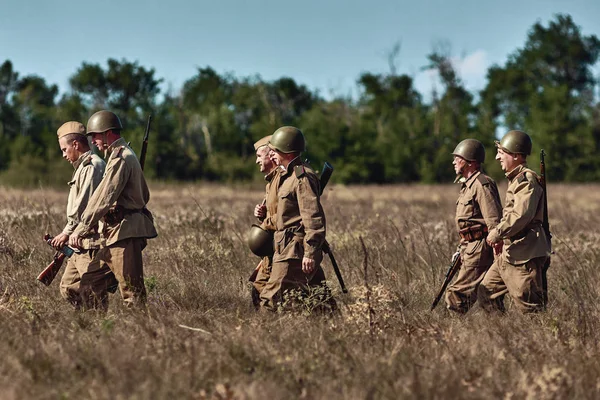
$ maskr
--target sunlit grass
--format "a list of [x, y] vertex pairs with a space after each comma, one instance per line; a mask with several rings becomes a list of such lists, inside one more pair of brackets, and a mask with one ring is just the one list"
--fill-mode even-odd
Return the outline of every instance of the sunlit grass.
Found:
[[[122, 307], [118, 293], [112, 296], [108, 314], [75, 312], [59, 297], [58, 279], [48, 288], [34, 279], [51, 259], [52, 250], [40, 239], [45, 232], [56, 233], [63, 227], [67, 191], [45, 190], [25, 191], [0, 188], [0, 346], [3, 361], [0, 365], [1, 398], [459, 398], [597, 398], [600, 394], [600, 365], [597, 360], [599, 339], [600, 223], [600, 186], [550, 186], [550, 212], [555, 254], [549, 276], [551, 302], [547, 313], [522, 317], [507, 303], [509, 311], [505, 316], [487, 316], [477, 307], [463, 318], [447, 313], [442, 304], [433, 312], [428, 311], [457, 242], [453, 219], [458, 186], [329, 187], [322, 199], [327, 215], [328, 237], [351, 293], [342, 295], [328, 259], [323, 265], [341, 311], [334, 318], [309, 314], [310, 304], [290, 314], [255, 313], [251, 305], [247, 278], [259, 260], [244, 246], [245, 235], [253, 220], [252, 209], [261, 198], [261, 188], [241, 188], [212, 185], [153, 185], [151, 204], [160, 235], [144, 251], [148, 306], [147, 313], [133, 312]], [[365, 254], [367, 258], [367, 285], [364, 276]]]

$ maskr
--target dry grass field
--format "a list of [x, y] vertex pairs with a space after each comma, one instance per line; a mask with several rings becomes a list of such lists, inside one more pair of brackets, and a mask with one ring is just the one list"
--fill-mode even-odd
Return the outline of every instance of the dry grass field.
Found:
[[[67, 190], [40, 189], [28, 191], [0, 188], [0, 399], [163, 399], [167, 398], [214, 399], [271, 399], [298, 398], [313, 399], [480, 398], [533, 399], [600, 398], [600, 201], [600, 186], [550, 186], [550, 213], [555, 253], [549, 275], [550, 304], [546, 313], [523, 317], [508, 304], [507, 314], [487, 316], [477, 306], [463, 318], [448, 313], [441, 304], [433, 313], [428, 310], [457, 242], [453, 219], [458, 186], [329, 187], [323, 197], [331, 243], [350, 291], [342, 295], [328, 260], [323, 265], [342, 312], [333, 317], [311, 315], [308, 309], [292, 314], [264, 314], [253, 311], [247, 279], [258, 260], [244, 245], [245, 234], [253, 221], [252, 208], [261, 198], [260, 188], [239, 188], [210, 185], [154, 185], [149, 207], [155, 215], [160, 237], [150, 241], [144, 253], [148, 306], [146, 313], [124, 309], [119, 294], [111, 295], [109, 313], [76, 312], [59, 296], [58, 279], [48, 288], [34, 279], [50, 260], [53, 251], [40, 239], [45, 232], [56, 233], [63, 225]], [[360, 245], [361, 236], [367, 248], [367, 282], [363, 271], [365, 254]]]

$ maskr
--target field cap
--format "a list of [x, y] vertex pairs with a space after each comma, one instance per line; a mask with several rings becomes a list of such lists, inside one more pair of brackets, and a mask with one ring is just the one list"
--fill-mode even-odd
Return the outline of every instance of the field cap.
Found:
[[57, 135], [59, 139], [67, 135], [72, 134], [76, 134], [80, 135], [85, 136], [86, 131], [85, 127], [82, 123], [74, 121], [70, 121], [63, 124], [57, 131]]
[[254, 143], [254, 147], [255, 151], [259, 149], [261, 147], [268, 145], [269, 142], [272, 136], [273, 135], [269, 135], [262, 138], [256, 142]]

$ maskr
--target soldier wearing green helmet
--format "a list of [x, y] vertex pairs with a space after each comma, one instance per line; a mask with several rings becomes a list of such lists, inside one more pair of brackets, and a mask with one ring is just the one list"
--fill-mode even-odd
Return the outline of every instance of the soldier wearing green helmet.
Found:
[[252, 252], [262, 258], [249, 279], [252, 284], [252, 300], [253, 304], [256, 309], [260, 309], [260, 294], [268, 280], [271, 272], [273, 253], [273, 234], [276, 229], [274, 219], [276, 213], [277, 199], [277, 189], [279, 185], [280, 171], [281, 171], [269, 157], [269, 150], [268, 143], [273, 135], [268, 135], [255, 142], [254, 147], [257, 156], [256, 161], [266, 181], [265, 194], [263, 201], [255, 206], [254, 215], [259, 221], [261, 225], [255, 224], [251, 227], [248, 236], [248, 245]]
[[102, 110], [92, 115], [88, 121], [87, 135], [92, 135], [92, 140], [99, 149], [104, 151], [108, 158], [103, 179], [91, 198], [81, 216], [80, 221], [69, 239], [70, 246], [81, 247], [82, 238], [90, 236], [98, 223], [102, 221], [103, 246], [94, 257], [107, 264], [118, 280], [120, 291], [126, 306], [140, 306], [144, 304], [146, 295], [144, 284], [142, 254], [148, 239], [157, 236], [152, 215], [146, 207], [150, 197], [149, 190], [141, 166], [135, 153], [121, 135], [122, 125], [117, 115], [110, 111]]
[[455, 219], [460, 241], [458, 251], [461, 258], [461, 266], [456, 279], [448, 288], [445, 299], [448, 309], [458, 313], [466, 313], [477, 300], [477, 289], [487, 271], [494, 261], [494, 253], [492, 247], [487, 244], [485, 239], [488, 231], [496, 226], [500, 220], [502, 212], [502, 208], [496, 183], [493, 179], [483, 173], [481, 166], [485, 159], [485, 150], [482, 143], [474, 139], [465, 139], [458, 144], [452, 154], [454, 158], [453, 163], [457, 177], [456, 182], [462, 183], [457, 203]]
[[273, 200], [276, 204], [267, 201], [267, 208], [272, 207], [276, 211], [274, 219], [275, 226], [273, 263], [268, 281], [261, 293], [261, 305], [264, 309], [275, 310], [284, 304], [293, 304], [291, 297], [289, 302], [284, 302], [285, 295], [293, 290], [298, 290], [302, 293], [306, 293], [310, 287], [324, 287], [321, 306], [327, 310], [335, 309], [335, 303], [327, 287], [321, 263], [323, 256], [322, 248], [325, 241], [326, 229], [325, 216], [320, 201], [320, 185], [319, 178], [309, 165], [303, 162], [300, 157], [305, 148], [305, 139], [303, 134], [297, 127], [285, 126], [276, 130], [269, 141], [270, 157], [281, 169], [277, 193]]
[[550, 254], [550, 243], [542, 226], [544, 210], [544, 191], [535, 172], [527, 167], [526, 159], [532, 149], [532, 141], [527, 133], [512, 129], [496, 144], [497, 150], [496, 160], [498, 160], [509, 182], [506, 194], [505, 205], [502, 218], [496, 227], [489, 232], [487, 239], [488, 244], [497, 248], [502, 248], [501, 254], [487, 272], [478, 290], [478, 299], [486, 311], [504, 311], [504, 297], [507, 293], [513, 298], [515, 306], [523, 313], [542, 311], [543, 307], [542, 269], [547, 258]]

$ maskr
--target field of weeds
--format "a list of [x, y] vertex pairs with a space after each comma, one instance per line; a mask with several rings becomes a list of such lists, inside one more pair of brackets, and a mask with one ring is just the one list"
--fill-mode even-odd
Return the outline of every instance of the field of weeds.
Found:
[[529, 399], [600, 398], [600, 315], [599, 308], [600, 268], [600, 186], [550, 186], [550, 213], [555, 253], [549, 275], [550, 304], [547, 313], [523, 317], [508, 304], [507, 315], [486, 316], [477, 306], [463, 318], [448, 313], [441, 304], [433, 313], [428, 310], [458, 240], [452, 219], [459, 186], [329, 187], [323, 197], [330, 240], [350, 291], [342, 295], [328, 260], [323, 266], [342, 310], [337, 317], [322, 317], [303, 312], [291, 314], [264, 314], [253, 311], [247, 279], [258, 260], [245, 246], [245, 235], [253, 220], [252, 209], [261, 198], [261, 189], [200, 185], [158, 185], [153, 185], [151, 204], [160, 236], [150, 242], [144, 253], [148, 306], [146, 313], [124, 309], [118, 293], [110, 297], [109, 313], [76, 312], [59, 296], [58, 279], [48, 288], [34, 278], [51, 260], [52, 250], [40, 239], [45, 232], [56, 233], [63, 227], [67, 191], [46, 190], [20, 191], [0, 187], [0, 399], [70, 399], [259, 398], [354, 399], [389, 398], [525, 398]]

